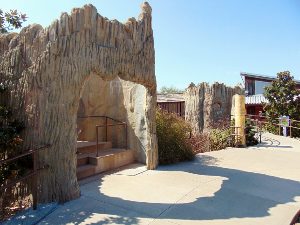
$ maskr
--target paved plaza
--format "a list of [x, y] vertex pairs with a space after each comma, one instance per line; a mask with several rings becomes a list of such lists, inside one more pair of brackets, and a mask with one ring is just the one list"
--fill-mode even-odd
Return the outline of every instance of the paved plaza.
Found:
[[[300, 208], [300, 141], [268, 134], [263, 136], [263, 143], [257, 146], [244, 149], [229, 149], [197, 155], [195, 161], [168, 166], [160, 166], [158, 170], [147, 171], [143, 165], [137, 164], [110, 174], [92, 177], [82, 182], [81, 187], [82, 196], [78, 199], [62, 205], [54, 206], [51, 210], [41, 209], [36, 217], [40, 224], [136, 224], [167, 225], [186, 224], [225, 225], [229, 224], [248, 225], [278, 225], [289, 224], [292, 218]], [[26, 217], [30, 220], [29, 212], [23, 216], [23, 223]]]

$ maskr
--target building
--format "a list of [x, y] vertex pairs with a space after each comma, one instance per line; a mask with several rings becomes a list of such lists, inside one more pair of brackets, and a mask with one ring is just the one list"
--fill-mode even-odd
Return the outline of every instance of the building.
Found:
[[183, 93], [177, 93], [173, 94], [157, 94], [157, 103], [158, 107], [170, 113], [175, 113], [179, 116], [184, 118], [185, 116], [185, 100], [183, 96]]
[[[267, 99], [265, 98], [263, 94], [264, 92], [264, 88], [269, 85], [273, 81], [277, 79], [276, 77], [261, 75], [249, 73], [241, 72], [241, 76], [244, 82], [245, 91], [246, 99], [245, 98], [246, 108], [247, 114], [256, 115], [258, 115], [261, 110], [263, 113], [263, 103], [267, 103]], [[297, 86], [300, 90], [300, 81], [296, 81]]]

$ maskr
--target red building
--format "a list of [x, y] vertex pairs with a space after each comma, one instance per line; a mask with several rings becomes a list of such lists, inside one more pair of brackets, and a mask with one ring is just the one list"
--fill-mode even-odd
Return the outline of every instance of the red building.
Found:
[[[262, 75], [247, 73], [241, 72], [241, 76], [244, 82], [245, 91], [246, 99], [245, 98], [246, 108], [247, 114], [256, 115], [258, 115], [261, 110], [263, 113], [263, 103], [266, 103], [267, 101], [263, 94], [264, 92], [264, 88], [269, 85], [273, 81], [277, 79], [276, 77], [273, 77]], [[300, 90], [300, 81], [296, 81], [297, 86]]]

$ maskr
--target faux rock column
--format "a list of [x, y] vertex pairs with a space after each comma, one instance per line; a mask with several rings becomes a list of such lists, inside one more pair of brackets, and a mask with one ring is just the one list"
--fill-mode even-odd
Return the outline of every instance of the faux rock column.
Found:
[[185, 119], [190, 122], [194, 133], [200, 133], [204, 131], [209, 129], [220, 122], [230, 119], [232, 103], [232, 96], [235, 94], [240, 94], [244, 91], [239, 87], [229, 87], [223, 84], [217, 83], [210, 85], [207, 83], [201, 83], [197, 85], [192, 84], [187, 88], [184, 94], [185, 102]]
[[236, 145], [239, 146], [245, 147], [246, 146], [245, 129], [245, 118], [246, 114], [245, 101], [245, 97], [246, 96], [237, 94], [233, 96], [234, 108], [235, 127], [235, 133], [238, 137], [240, 139], [236, 139]]
[[47, 165], [46, 169], [41, 171], [39, 177], [40, 190], [39, 197], [39, 202], [48, 202], [55, 201], [64, 202], [78, 197], [80, 193], [76, 175], [76, 145], [77, 135], [76, 131], [77, 111], [79, 106], [80, 94], [83, 89], [85, 82], [93, 73], [105, 80], [112, 80], [118, 77], [123, 80], [142, 85], [146, 88], [145, 124], [148, 142], [144, 149], [146, 156], [145, 162], [150, 170], [157, 167], [157, 149], [155, 119], [156, 95], [155, 61], [154, 42], [152, 27], [152, 9], [148, 3], [143, 3], [142, 11], [138, 19], [131, 18], [124, 24], [116, 20], [111, 21], [99, 15], [96, 8], [91, 5], [86, 5], [82, 8], [76, 8], [72, 10], [71, 14], [63, 13], [59, 20], [55, 20], [49, 27], [45, 28], [36, 24], [23, 28], [19, 34], [0, 34], [0, 82], [8, 83], [10, 92], [10, 103], [14, 111], [14, 115], [25, 122], [26, 126], [25, 135], [25, 147], [49, 144], [50, 148], [39, 153], [39, 166]]

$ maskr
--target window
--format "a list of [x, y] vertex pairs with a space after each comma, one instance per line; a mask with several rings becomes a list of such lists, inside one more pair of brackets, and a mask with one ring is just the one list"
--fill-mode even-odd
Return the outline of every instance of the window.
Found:
[[270, 85], [270, 82], [260, 81], [256, 80], [255, 83], [255, 94], [263, 94], [264, 92], [264, 88], [269, 85]]
[[254, 95], [255, 93], [255, 82], [254, 80], [250, 80], [246, 79], [245, 82], [245, 88], [248, 96], [249, 95]]

